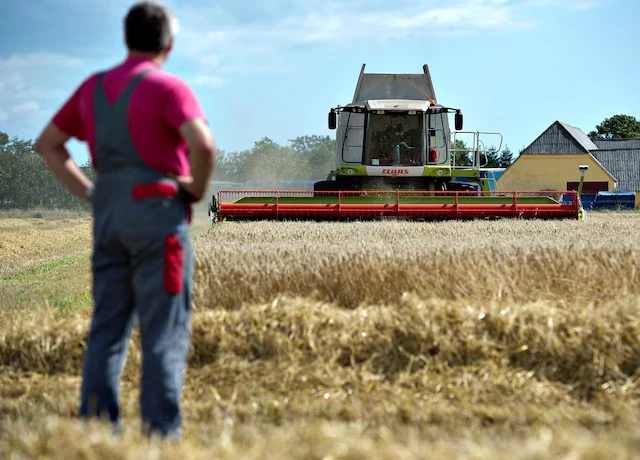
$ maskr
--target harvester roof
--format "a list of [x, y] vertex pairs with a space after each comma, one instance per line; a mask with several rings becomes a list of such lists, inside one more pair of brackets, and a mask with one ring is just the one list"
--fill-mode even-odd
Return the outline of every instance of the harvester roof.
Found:
[[365, 65], [363, 64], [354, 95], [353, 102], [363, 102], [369, 100], [394, 99], [413, 100], [436, 100], [435, 92], [427, 64], [423, 65], [423, 73], [409, 74], [377, 73], [364, 73]]
[[393, 112], [402, 112], [413, 111], [421, 113], [429, 112], [432, 113], [438, 113], [455, 111], [456, 109], [445, 107], [439, 104], [432, 104], [431, 101], [423, 100], [399, 99], [375, 99], [361, 102], [353, 102], [343, 106], [339, 106], [339, 111], [352, 112], [374, 112], [378, 111]]
[[430, 106], [430, 102], [426, 100], [413, 100], [391, 99], [384, 99], [380, 100], [369, 100], [365, 103], [367, 110], [371, 111], [375, 110], [394, 111], [413, 111], [426, 112]]

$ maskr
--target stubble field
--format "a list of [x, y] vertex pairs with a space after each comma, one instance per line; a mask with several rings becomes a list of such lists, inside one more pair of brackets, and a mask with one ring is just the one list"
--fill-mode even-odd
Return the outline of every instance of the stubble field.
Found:
[[209, 229], [201, 213], [193, 228], [196, 265], [193, 308], [193, 339], [183, 399], [184, 440], [177, 444], [143, 441], [138, 434], [137, 389], [141, 356], [135, 333], [123, 377], [122, 402], [127, 431], [117, 440], [100, 426], [82, 427], [75, 422], [83, 347], [91, 311], [90, 218], [0, 218], [0, 458], [209, 458], [294, 459], [419, 458], [633, 458], [640, 450], [640, 213], [590, 213], [587, 221], [546, 222], [520, 221], [416, 223], [229, 223]]

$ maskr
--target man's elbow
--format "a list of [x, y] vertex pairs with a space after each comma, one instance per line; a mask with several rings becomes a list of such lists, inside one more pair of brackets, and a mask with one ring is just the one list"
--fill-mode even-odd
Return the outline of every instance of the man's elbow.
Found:
[[63, 163], [66, 159], [64, 155], [60, 153], [60, 145], [56, 143], [49, 142], [45, 139], [46, 140], [37, 140], [33, 148], [34, 151], [41, 156], [45, 163], [47, 168], [50, 169], [55, 167]]
[[42, 156], [44, 156], [44, 152], [46, 151], [46, 144], [43, 140], [42, 137], [40, 137], [36, 139], [36, 141], [33, 146], [33, 150], [37, 153]]
[[46, 159], [48, 157], [55, 154], [60, 148], [64, 146], [68, 137], [54, 126], [55, 125], [49, 124], [43, 131], [34, 144], [33, 149], [34, 151]]
[[217, 151], [215, 138], [205, 123], [203, 119], [194, 119], [186, 122], [181, 126], [180, 131], [181, 135], [186, 141], [188, 148], [192, 154], [196, 155], [202, 161], [206, 164], [215, 163], [217, 154]]
[[217, 159], [217, 148], [216, 144], [215, 139], [212, 134], [202, 139], [200, 143], [199, 148], [200, 153], [207, 165], [214, 167], [216, 163]]
[[217, 148], [215, 144], [215, 142], [212, 143], [207, 145], [207, 155], [209, 162], [209, 164], [213, 167], [215, 167], [217, 160]]
[[56, 147], [50, 142], [46, 139], [38, 138], [33, 146], [33, 150], [43, 158], [49, 166], [56, 155]]

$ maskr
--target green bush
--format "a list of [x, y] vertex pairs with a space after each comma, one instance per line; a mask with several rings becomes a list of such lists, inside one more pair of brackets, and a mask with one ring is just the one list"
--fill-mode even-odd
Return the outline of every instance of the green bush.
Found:
[[[43, 159], [33, 149], [33, 141], [27, 141], [16, 138], [10, 140], [7, 134], [0, 132], [0, 209], [21, 209], [44, 208], [73, 209], [88, 209], [87, 203], [70, 193], [55, 177], [48, 169]], [[87, 175], [94, 178], [94, 173], [88, 164], [81, 167]]]

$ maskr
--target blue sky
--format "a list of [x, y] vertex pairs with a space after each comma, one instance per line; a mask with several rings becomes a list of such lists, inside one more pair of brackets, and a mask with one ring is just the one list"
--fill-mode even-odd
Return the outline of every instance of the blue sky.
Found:
[[[556, 119], [589, 131], [605, 118], [622, 112], [640, 118], [640, 60], [638, 24], [640, 2], [629, 0], [340, 0], [247, 0], [243, 1], [171, 0], [166, 2], [177, 15], [180, 27], [175, 50], [165, 69], [187, 80], [201, 100], [220, 148], [226, 151], [246, 150], [265, 135], [280, 143], [301, 135], [335, 135], [326, 126], [328, 108], [351, 101], [362, 62], [370, 72], [419, 73], [424, 63], [429, 64], [438, 100], [442, 104], [463, 109], [466, 130], [499, 131], [513, 152], [525, 147]], [[22, 138], [34, 138], [69, 94], [93, 71], [119, 63], [125, 55], [121, 22], [132, 0], [0, 0], [0, 130]], [[87, 161], [86, 147], [74, 141], [70, 148], [79, 163]]]

